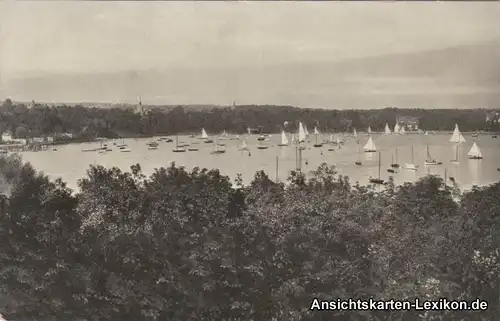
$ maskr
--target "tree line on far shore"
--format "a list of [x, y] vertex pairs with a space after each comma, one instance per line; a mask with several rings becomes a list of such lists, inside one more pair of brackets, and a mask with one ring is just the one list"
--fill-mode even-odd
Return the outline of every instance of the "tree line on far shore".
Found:
[[[392, 181], [380, 191], [350, 183], [348, 178], [337, 174], [335, 168], [322, 164], [309, 179], [299, 172], [291, 172], [287, 184], [273, 181], [263, 172], [257, 172], [250, 185], [242, 186], [240, 176], [234, 181], [240, 188], [235, 190], [229, 178], [215, 170], [195, 169], [188, 171], [173, 164], [146, 177], [136, 164], [127, 173], [116, 168], [91, 166], [86, 177], [79, 181], [79, 191], [72, 191], [60, 180], [51, 181], [15, 155], [0, 158], [0, 191], [6, 195], [0, 201], [0, 312], [8, 320], [148, 320], [210, 320], [237, 321], [260, 320], [309, 321], [419, 321], [500, 320], [500, 183], [463, 192], [445, 185], [439, 177], [427, 176], [414, 183], [395, 186]], [[489, 303], [488, 311], [337, 311], [319, 312], [310, 310], [313, 298], [328, 300], [353, 298], [398, 299], [438, 299], [443, 297], [453, 300], [485, 300]]]
[[382, 131], [386, 123], [393, 127], [398, 117], [409, 116], [419, 118], [419, 127], [425, 130], [452, 130], [457, 122], [462, 131], [500, 131], [500, 124], [495, 121], [486, 121], [489, 110], [473, 109], [407, 109], [389, 108], [373, 110], [333, 110], [300, 108], [285, 106], [256, 106], [250, 105], [222, 108], [204, 108], [193, 109], [183, 106], [164, 108], [150, 107], [143, 113], [138, 113], [134, 108], [91, 108], [80, 106], [69, 106], [65, 105], [51, 106], [40, 104], [29, 107], [23, 104], [5, 100], [0, 109], [0, 131], [12, 131], [17, 138], [21, 138], [52, 135], [60, 133], [71, 133], [77, 139], [90, 139], [98, 136], [111, 138], [136, 136], [170, 135], [180, 133], [199, 133], [203, 127], [210, 134], [216, 135], [225, 130], [237, 134], [246, 133], [249, 127], [265, 133], [277, 132], [282, 129], [289, 131], [296, 131], [300, 120], [310, 128], [317, 126], [321, 132], [349, 132], [355, 128], [359, 131], [366, 130], [369, 125], [373, 131]]

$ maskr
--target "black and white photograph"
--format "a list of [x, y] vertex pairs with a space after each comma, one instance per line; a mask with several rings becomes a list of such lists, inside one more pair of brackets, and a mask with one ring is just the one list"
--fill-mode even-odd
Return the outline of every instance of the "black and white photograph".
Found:
[[0, 321], [500, 321], [500, 78], [500, 1], [30, 1], [4, 0], [0, 7]]

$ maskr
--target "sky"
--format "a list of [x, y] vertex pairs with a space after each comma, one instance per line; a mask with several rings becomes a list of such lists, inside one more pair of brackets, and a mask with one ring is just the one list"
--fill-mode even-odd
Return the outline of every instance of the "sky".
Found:
[[[180, 2], [26, 1], [6, 1], [0, 2], [0, 98], [14, 94], [14, 99], [109, 101], [131, 101], [137, 93], [154, 103], [206, 103], [223, 104], [237, 99], [245, 103], [298, 104], [326, 105], [335, 103], [338, 97], [323, 90], [320, 99], [314, 99], [316, 84], [309, 87], [299, 81], [293, 81], [289, 88], [278, 85], [280, 93], [269, 83], [263, 89], [258, 80], [273, 78], [269, 70], [280, 68], [279, 77], [286, 77], [286, 66], [329, 65], [350, 59], [399, 53], [415, 53], [464, 45], [500, 42], [500, 3], [490, 2], [265, 2]], [[97, 78], [103, 73], [123, 73], [111, 79], [128, 78], [125, 90], [109, 87], [94, 90], [78, 88], [84, 83], [71, 79], [82, 74], [93, 75]], [[361, 75], [359, 90], [365, 93], [375, 92], [379, 82], [368, 75]], [[181, 77], [195, 78], [196, 87], [209, 82], [207, 91], [193, 90], [193, 81], [183, 80], [173, 86], [172, 73]], [[170, 89], [150, 89], [151, 71], [168, 75], [154, 79]], [[477, 88], [480, 95], [486, 90], [489, 96], [499, 94], [496, 88]], [[247, 72], [255, 77], [254, 81], [240, 82]], [[54, 86], [62, 82], [67, 86], [58, 93]], [[415, 95], [415, 88], [409, 83], [408, 94]], [[35, 85], [27, 82], [35, 76], [39, 82]], [[404, 79], [416, 78], [405, 70]], [[320, 69], [317, 73], [318, 79], [325, 78]], [[316, 73], [308, 72], [306, 77], [315, 78]], [[497, 62], [492, 61], [492, 68], [500, 67]], [[400, 95], [406, 89], [396, 86]], [[385, 85], [395, 80], [381, 80]], [[348, 103], [349, 97], [342, 97]]]

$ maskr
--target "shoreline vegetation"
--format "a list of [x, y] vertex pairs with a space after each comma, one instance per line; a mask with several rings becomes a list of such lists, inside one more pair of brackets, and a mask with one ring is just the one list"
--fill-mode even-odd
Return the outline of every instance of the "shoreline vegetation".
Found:
[[234, 134], [245, 134], [250, 127], [256, 133], [278, 133], [283, 129], [288, 132], [296, 132], [299, 120], [310, 128], [317, 127], [320, 132], [351, 132], [355, 128], [360, 132], [366, 131], [369, 125], [373, 132], [382, 132], [386, 123], [393, 126], [398, 117], [409, 117], [418, 120], [419, 129], [440, 132], [452, 132], [457, 122], [463, 132], [481, 132], [494, 134], [500, 132], [499, 116], [491, 109], [409, 109], [391, 108], [367, 110], [346, 110], [310, 109], [285, 106], [271, 106], [241, 105], [229, 107], [198, 106], [194, 108], [190, 106], [163, 107], [159, 106], [113, 107], [104, 108], [62, 105], [32, 104], [28, 105], [7, 99], [0, 105], [0, 132], [11, 132], [14, 138], [28, 138], [53, 136], [55, 144], [78, 142], [91, 142], [98, 138], [132, 138], [162, 136], [169, 136], [182, 133], [199, 135], [202, 127], [211, 135], [218, 135], [224, 131]]
[[[262, 171], [256, 173], [252, 182], [244, 187], [239, 176], [234, 179], [239, 189], [233, 189], [231, 180], [217, 170], [195, 169], [189, 172], [173, 163], [146, 177], [137, 163], [127, 173], [119, 169], [90, 166], [86, 177], [80, 180], [78, 193], [74, 193], [60, 179], [52, 181], [16, 155], [0, 156], [0, 239], [0, 312], [6, 320], [152, 320], [339, 321], [416, 321], [499, 320], [500, 313], [500, 183], [474, 188], [467, 192], [446, 185], [440, 177], [427, 176], [414, 183], [396, 186], [391, 182], [378, 192], [368, 186], [352, 185], [347, 177], [337, 175], [335, 168], [322, 164], [309, 179], [299, 172], [291, 172], [287, 183], [273, 181]], [[488, 311], [335, 311], [319, 312], [309, 310], [314, 297], [323, 300], [349, 299], [417, 299], [482, 300], [488, 302]]]

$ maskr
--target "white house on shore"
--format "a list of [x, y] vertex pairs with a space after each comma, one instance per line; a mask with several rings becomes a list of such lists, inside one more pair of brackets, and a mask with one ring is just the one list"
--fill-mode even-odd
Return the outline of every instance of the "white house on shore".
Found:
[[3, 132], [5, 133], [2, 133], [1, 137], [1, 141], [6, 142], [11, 142], [13, 140], [12, 133], [8, 132]]

